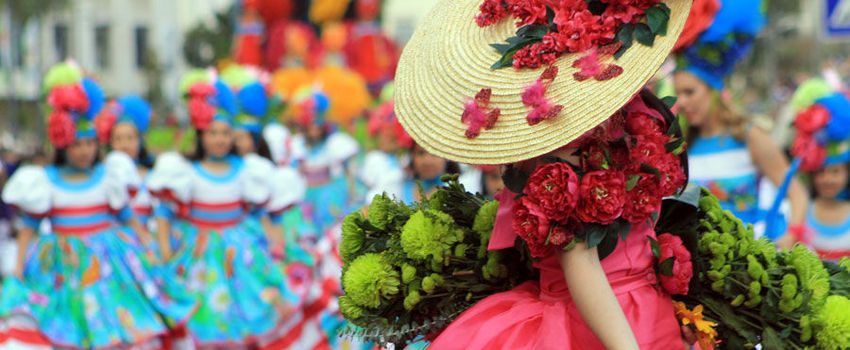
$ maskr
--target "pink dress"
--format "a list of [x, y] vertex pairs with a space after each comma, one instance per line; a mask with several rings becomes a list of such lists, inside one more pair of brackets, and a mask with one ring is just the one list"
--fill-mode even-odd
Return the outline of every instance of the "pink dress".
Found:
[[[437, 350], [450, 349], [571, 349], [576, 350], [605, 349], [584, 321], [571, 297], [557, 256], [553, 255], [535, 264], [540, 271], [540, 280], [526, 282], [509, 291], [487, 297], [463, 313], [441, 333], [429, 348]], [[654, 229], [648, 224], [635, 225], [626, 241], [619, 241], [616, 250], [600, 262], [642, 350], [653, 349], [684, 349], [685, 345], [674, 313], [671, 297], [657, 287], [657, 279], [654, 268], [656, 260], [652, 253], [647, 236], [655, 237]], [[510, 225], [510, 220], [497, 220], [497, 225]], [[494, 240], [500, 230], [494, 233]]]

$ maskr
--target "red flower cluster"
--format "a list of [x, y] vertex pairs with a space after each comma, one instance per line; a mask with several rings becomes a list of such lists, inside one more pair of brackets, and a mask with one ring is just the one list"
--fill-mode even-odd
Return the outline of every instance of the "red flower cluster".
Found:
[[819, 169], [825, 161], [827, 154], [825, 147], [818, 142], [815, 135], [818, 131], [822, 130], [831, 121], [831, 115], [828, 109], [820, 105], [815, 104], [797, 114], [794, 125], [797, 130], [797, 135], [792, 145], [791, 152], [794, 156], [800, 158], [802, 162], [800, 166], [802, 170], [811, 172]]
[[203, 130], [207, 128], [212, 121], [216, 112], [216, 108], [208, 101], [216, 92], [215, 87], [209, 84], [203, 83], [192, 85], [187, 94], [189, 99], [188, 104], [189, 113], [192, 124], [199, 130]]
[[76, 137], [76, 130], [73, 119], [68, 111], [57, 109], [50, 114], [48, 118], [48, 138], [56, 148], [61, 149], [73, 143]]
[[465, 133], [466, 137], [471, 139], [479, 136], [482, 128], [486, 130], [492, 129], [501, 113], [500, 109], [497, 108], [487, 111], [492, 92], [488, 87], [480, 90], [472, 100], [468, 101], [461, 117], [462, 123], [467, 124], [468, 128]]
[[[535, 68], [553, 63], [557, 57], [565, 53], [578, 53], [610, 44], [614, 41], [618, 27], [625, 23], [635, 23], [641, 20], [647, 9], [661, 0], [600, 0], [607, 6], [601, 14], [595, 15], [588, 7], [587, 1], [583, 0], [485, 0], [479, 8], [480, 12], [475, 19], [477, 24], [482, 27], [497, 23], [509, 16], [516, 19], [516, 26], [535, 24], [554, 26], [544, 37], [542, 41], [522, 48], [513, 55], [513, 67], [518, 68]], [[554, 11], [554, 17], [551, 24], [547, 17], [547, 7]], [[616, 76], [613, 71], [617, 68], [603, 68], [609, 71], [607, 76]]]
[[674, 295], [688, 295], [689, 283], [693, 276], [693, 269], [691, 259], [691, 255], [687, 248], [683, 245], [683, 241], [680, 237], [667, 233], [657, 236], [657, 240], [659, 244], [660, 252], [659, 260], [664, 261], [670, 258], [675, 258], [672, 269], [672, 276], [666, 276], [662, 274], [660, 277], [661, 285], [667, 293]]
[[608, 225], [620, 219], [633, 223], [646, 222], [661, 209], [662, 198], [673, 194], [685, 184], [685, 176], [678, 156], [666, 149], [671, 139], [661, 131], [665, 128], [660, 120], [639, 111], [647, 108], [642, 104], [617, 113], [608, 120], [586, 134], [579, 141], [571, 143], [569, 147], [575, 147], [580, 162], [574, 167], [562, 161], [539, 166], [530, 176], [523, 191], [524, 196], [514, 203], [515, 214], [514, 229], [530, 248], [535, 257], [541, 257], [556, 247], [563, 247], [573, 240], [576, 232], [569, 232], [584, 223]]
[[120, 107], [113, 101], [95, 118], [94, 123], [95, 130], [99, 141], [103, 144], [105, 144], [109, 142], [111, 130], [118, 118], [118, 113], [116, 113], [116, 109]]
[[50, 106], [55, 109], [68, 111], [83, 112], [89, 108], [89, 101], [85, 92], [80, 84], [75, 84], [73, 85], [59, 86], [52, 88], [47, 98], [47, 101]]

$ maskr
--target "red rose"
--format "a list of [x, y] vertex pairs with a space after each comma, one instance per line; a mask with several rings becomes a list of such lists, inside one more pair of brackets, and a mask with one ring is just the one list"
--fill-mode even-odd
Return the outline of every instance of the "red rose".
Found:
[[[540, 258], [547, 256], [552, 250], [553, 246], [546, 244], [550, 229], [549, 220], [542, 216], [539, 216], [534, 204], [524, 200], [528, 197], [523, 197], [522, 199], [515, 201], [513, 206], [514, 216], [512, 224], [514, 230], [521, 239], [526, 242], [530, 250], [532, 256]], [[530, 209], [527, 204], [531, 205], [533, 209]]]
[[806, 134], [799, 134], [795, 139], [792, 145], [791, 150], [792, 155], [801, 159], [800, 169], [804, 171], [811, 172], [817, 171], [823, 164], [827, 156], [825, 148], [819, 145], [817, 141], [810, 135]]
[[680, 237], [667, 233], [657, 236], [660, 250], [659, 261], [663, 262], [671, 257], [675, 258], [672, 270], [672, 276], [661, 275], [660, 280], [663, 288], [670, 294], [687, 295], [690, 281], [693, 276], [693, 271], [691, 259], [691, 255], [687, 248], [683, 245], [683, 241]]
[[628, 192], [627, 198], [622, 217], [632, 223], [640, 223], [649, 220], [652, 214], [660, 211], [663, 197], [659, 190], [659, 181], [656, 176], [649, 174], [637, 174], [640, 178], [634, 188]]
[[553, 245], [557, 247], [563, 247], [572, 242], [575, 237], [573, 233], [568, 231], [565, 227], [561, 226], [555, 226], [552, 231], [549, 237], [549, 242]]
[[565, 223], [574, 210], [578, 202], [579, 177], [568, 164], [558, 162], [539, 166], [530, 177], [525, 188], [526, 196], [522, 199], [531, 201], [537, 204], [545, 217], [559, 223]]
[[61, 149], [73, 143], [76, 137], [76, 129], [71, 115], [65, 111], [53, 111], [48, 118], [48, 138], [56, 148]]
[[585, 174], [581, 181], [580, 192], [581, 203], [577, 208], [576, 213], [581, 221], [586, 222], [593, 222], [603, 224], [609, 224], [621, 216], [625, 202], [625, 181], [623, 173], [618, 171], [609, 170], [607, 171], [596, 171]]
[[629, 134], [634, 136], [643, 135], [645, 136], [650, 135], [656, 135], [663, 134], [661, 128], [655, 118], [646, 115], [641, 113], [634, 113], [629, 115], [626, 121], [626, 129]]
[[663, 160], [663, 161], [653, 164], [659, 171], [661, 175], [660, 188], [660, 194], [664, 197], [671, 196], [676, 193], [679, 189], [685, 186], [687, 179], [682, 168], [680, 158], [672, 153], [668, 153], [659, 158]]
[[661, 165], [659, 163], [666, 161], [664, 156], [668, 153], [667, 152], [665, 145], [669, 138], [665, 135], [656, 134], [656, 135], [637, 136], [633, 137], [634, 143], [629, 150], [633, 166], [640, 166], [640, 164], [647, 164], [657, 168]]
[[825, 127], [831, 119], [831, 115], [828, 109], [820, 105], [814, 105], [798, 113], [794, 125], [800, 132], [810, 134], [815, 132]]

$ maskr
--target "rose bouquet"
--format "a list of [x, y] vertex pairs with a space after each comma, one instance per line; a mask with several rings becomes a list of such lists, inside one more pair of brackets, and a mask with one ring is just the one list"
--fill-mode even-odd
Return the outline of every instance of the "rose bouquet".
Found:
[[343, 263], [342, 286], [345, 293], [339, 299], [340, 310], [345, 317], [358, 327], [349, 330], [350, 334], [364, 340], [402, 345], [421, 335], [433, 334], [448, 324], [456, 316], [479, 300], [489, 295], [509, 289], [524, 281], [535, 277], [528, 258], [523, 258], [524, 250], [514, 249], [495, 251], [487, 250], [498, 206], [497, 202], [484, 200], [481, 196], [468, 193], [457, 181], [457, 175], [448, 175], [443, 178], [448, 184], [429, 197], [410, 206], [383, 195], [376, 196], [368, 208], [368, 216], [355, 211], [343, 221], [340, 253]]
[[803, 245], [778, 252], [775, 245], [765, 238], [755, 240], [751, 225], [745, 225], [729, 212], [722, 210], [717, 199], [705, 189], [694, 189], [687, 191], [677, 200], [666, 200], [658, 228], [659, 232], [671, 232], [661, 236], [653, 248], [659, 256], [662, 286], [674, 296], [676, 312], [683, 324], [692, 326], [703, 349], [749, 349], [760, 343], [766, 349], [846, 349], [850, 343], [850, 260], [845, 260], [838, 264], [823, 262]]

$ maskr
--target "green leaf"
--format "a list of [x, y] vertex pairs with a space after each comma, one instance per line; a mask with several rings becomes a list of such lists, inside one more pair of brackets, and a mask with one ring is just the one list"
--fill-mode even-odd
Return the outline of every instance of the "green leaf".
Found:
[[542, 40], [543, 36], [549, 31], [549, 27], [546, 25], [533, 24], [529, 24], [522, 27], [518, 30], [516, 34], [521, 37], [528, 39], [538, 39]]
[[511, 167], [506, 170], [502, 176], [503, 181], [506, 187], [513, 192], [519, 194], [523, 193], [524, 189], [529, 178], [529, 174], [525, 173], [517, 167]]
[[494, 43], [492, 44], [490, 44], [490, 46], [496, 49], [499, 53], [504, 55], [511, 47], [512, 46], [508, 44]]
[[624, 24], [620, 26], [616, 35], [616, 40], [622, 43], [621, 47], [614, 55], [614, 59], [619, 59], [625, 52], [629, 48], [633, 45], [634, 35], [634, 30], [635, 26], [632, 24]]
[[626, 189], [627, 191], [631, 191], [636, 186], [638, 182], [641, 178], [639, 175], [631, 175], [628, 180], [626, 184]]
[[675, 260], [675, 257], [670, 257], [659, 264], [659, 272], [664, 276], [670, 277], [674, 274], [672, 272]]
[[650, 173], [655, 175], [659, 177], [661, 177], [661, 173], [660, 172], [657, 168], [653, 166], [648, 164], [642, 163], [640, 167], [640, 171], [646, 173]]
[[618, 231], [620, 239], [623, 241], [625, 241], [631, 231], [632, 227], [632, 223], [628, 221], [623, 219], [620, 219], [614, 222], [615, 226]]
[[660, 246], [657, 240], [651, 236], [647, 235], [648, 240], [649, 239], [651, 247], [651, 250], [653, 254], [656, 258], [660, 258]]
[[770, 327], [766, 327], [762, 333], [762, 344], [765, 349], [778, 350], [782, 350], [786, 348], [785, 343], [779, 334], [774, 328]]
[[665, 149], [669, 152], [673, 152], [677, 150], [683, 146], [685, 141], [684, 138], [677, 138], [679, 139], [672, 140], [665, 144]]
[[588, 248], [593, 248], [598, 246], [606, 236], [606, 231], [602, 225], [596, 224], [589, 224], [585, 226], [586, 234], [586, 239]]
[[[513, 55], [518, 51], [524, 47], [541, 41], [541, 39], [531, 38], [525, 38], [514, 36], [516, 37], [511, 37], [506, 40], [509, 46], [504, 52], [499, 52], [503, 55], [499, 60], [490, 67], [490, 69], [495, 70], [511, 66], [513, 63]], [[496, 49], [501, 51], [500, 48], [496, 48]], [[494, 44], [497, 45], [503, 45], [501, 44]]]
[[655, 35], [647, 24], [639, 23], [635, 25], [634, 33], [635, 31], [635, 37], [638, 42], [646, 46], [653, 47], [655, 39]]
[[550, 5], [546, 5], [546, 9], [547, 23], [553, 23], [555, 18], [556, 14], [554, 10]]
[[670, 17], [669, 13], [664, 11], [661, 7], [652, 7], [646, 10], [647, 23], [652, 33], [656, 35], [667, 35], [668, 25]]
[[616, 249], [617, 243], [617, 234], [611, 234], [608, 232], [600, 243], [597, 248], [597, 252], [600, 260], [604, 259], [612, 253]]
[[666, 108], [672, 108], [675, 104], [677, 101], [677, 97], [675, 96], [666, 96], [662, 98], [661, 97], [662, 102], [668, 107]]

